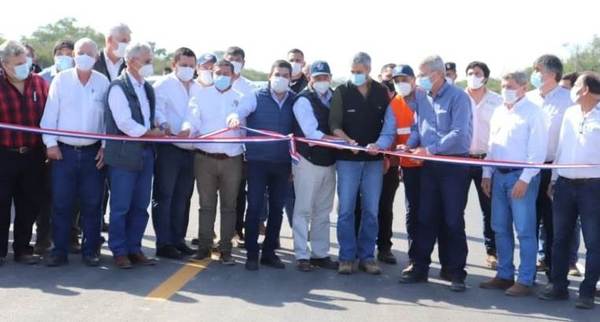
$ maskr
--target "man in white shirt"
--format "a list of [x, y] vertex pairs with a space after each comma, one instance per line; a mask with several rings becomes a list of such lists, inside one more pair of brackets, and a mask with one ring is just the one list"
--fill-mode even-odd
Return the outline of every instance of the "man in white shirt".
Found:
[[[154, 229], [156, 233], [156, 256], [180, 260], [185, 255], [193, 255], [194, 251], [186, 245], [185, 240], [189, 216], [189, 205], [193, 190], [194, 179], [193, 168], [193, 146], [189, 144], [160, 144], [156, 146], [157, 158], [156, 158], [152, 213]], [[193, 81], [194, 72], [196, 67], [196, 55], [191, 49], [183, 47], [175, 51], [172, 64], [173, 72], [159, 79], [154, 85], [156, 97], [156, 106], [155, 125], [170, 134], [177, 135], [181, 131], [181, 127], [187, 115], [190, 96], [195, 92], [200, 90], [199, 85]]]
[[224, 59], [232, 63], [234, 67], [233, 86], [232, 84], [233, 89], [239, 92], [243, 95], [247, 96], [254, 93], [256, 89], [252, 83], [248, 79], [241, 75], [241, 73], [245, 64], [245, 53], [243, 49], [239, 47], [233, 46], [227, 49], [225, 54]]
[[[536, 60], [533, 65], [533, 71], [530, 78], [531, 83], [536, 89], [527, 93], [527, 97], [540, 108], [544, 113], [548, 130], [548, 143], [545, 163], [552, 163], [555, 157], [562, 118], [566, 109], [574, 104], [570, 98], [568, 90], [559, 86], [559, 82], [562, 76], [563, 70], [563, 65], [559, 58], [553, 55], [543, 55]], [[553, 239], [552, 201], [546, 193], [550, 182], [551, 174], [551, 170], [541, 170], [540, 181], [540, 187], [537, 200], [538, 231], [540, 243], [540, 259], [538, 265], [540, 270], [547, 270], [548, 277], [551, 269], [551, 255]]]
[[[219, 197], [221, 221], [219, 248], [221, 262], [226, 265], [234, 264], [231, 241], [234, 235], [236, 219], [236, 202], [242, 175], [242, 144], [230, 143], [199, 143], [195, 145], [196, 151], [194, 166], [200, 205], [199, 218], [198, 251], [195, 258], [200, 260], [210, 256], [213, 242], [213, 234], [217, 203], [217, 192]], [[243, 98], [240, 93], [232, 89], [232, 80], [234, 76], [234, 67], [229, 61], [221, 60], [214, 65], [214, 85], [194, 92], [190, 100], [188, 115], [182, 127], [183, 131], [182, 136], [190, 133], [194, 135], [204, 135], [227, 127], [228, 118], [235, 113]], [[238, 128], [219, 135], [219, 137], [238, 137], [242, 134]]]
[[[149, 216], [147, 212], [150, 200], [155, 155], [153, 145], [148, 143], [108, 140], [106, 144], [104, 156], [108, 169], [108, 176], [111, 187], [110, 206], [109, 247], [113, 254], [116, 267], [129, 270], [133, 264], [152, 265], [156, 263], [144, 255], [141, 248], [141, 243]], [[155, 126], [155, 96], [153, 88], [143, 79], [153, 74], [153, 55], [151, 47], [146, 44], [134, 44], [128, 46], [125, 54], [127, 70], [111, 83], [108, 93], [108, 107], [105, 120], [107, 134], [135, 137], [151, 137], [164, 136], [165, 132]]]
[[[483, 171], [482, 187], [485, 193], [492, 198], [492, 225], [495, 235], [498, 260], [496, 277], [480, 284], [480, 288], [505, 290], [506, 294], [512, 296], [525, 296], [530, 294], [536, 275], [536, 252], [537, 246], [535, 204], [540, 182], [539, 169], [531, 168], [485, 167]], [[542, 111], [524, 96], [528, 85], [527, 76], [524, 72], [514, 72], [502, 76], [502, 94], [505, 104], [496, 109], [490, 121], [490, 135], [488, 152], [486, 158], [491, 160], [538, 163], [542, 163], [546, 157], [547, 132]], [[513, 224], [519, 241], [520, 263], [517, 282], [514, 281], [515, 269], [513, 262], [514, 245]]]
[[[553, 195], [553, 215], [555, 231], [554, 242], [552, 246], [552, 259], [551, 282], [537, 295], [543, 300], [564, 300], [569, 298], [568, 279], [570, 243], [573, 237], [575, 224], [579, 216], [586, 248], [586, 262], [585, 277], [579, 288], [579, 297], [576, 303], [576, 308], [593, 309], [597, 282], [600, 276], [600, 167], [579, 169], [554, 169], [551, 186], [548, 193]], [[563, 117], [554, 164], [600, 164], [600, 150], [597, 145], [600, 140], [600, 74], [592, 72], [584, 72], [576, 81], [570, 95], [575, 105], [567, 109]]]
[[126, 24], [119, 24], [110, 28], [110, 29], [105, 38], [105, 48], [100, 53], [94, 68], [96, 70], [103, 74], [111, 81], [116, 79], [126, 67], [126, 63], [124, 59], [126, 49], [131, 40], [131, 30]]
[[[98, 248], [100, 241], [102, 192], [104, 180], [104, 174], [101, 170], [103, 166], [103, 149], [99, 140], [43, 135], [43, 141], [47, 148], [48, 159], [52, 160], [52, 220], [54, 248], [46, 263], [49, 266], [58, 266], [68, 263], [67, 259], [75, 202], [79, 205], [81, 225], [83, 229], [83, 244], [82, 250], [83, 260], [86, 265], [99, 266]], [[52, 82], [40, 126], [44, 128], [95, 133], [104, 133], [104, 122], [105, 96], [109, 83], [105, 76], [91, 69], [96, 61], [98, 49], [96, 43], [88, 38], [82, 38], [75, 43], [75, 68], [60, 72]]]
[[[495, 109], [502, 104], [502, 99], [500, 95], [488, 89], [486, 85], [490, 74], [490, 70], [485, 62], [473, 61], [466, 67], [467, 85], [466, 92], [470, 97], [473, 119], [473, 134], [469, 154], [471, 158], [480, 159], [485, 159], [488, 146], [490, 127], [490, 119]], [[495, 269], [497, 262], [495, 240], [493, 230], [491, 226], [491, 200], [483, 191], [481, 187], [482, 173], [482, 167], [473, 165], [470, 169], [470, 177], [476, 188], [479, 202], [483, 217], [483, 230], [484, 242], [487, 254], [486, 265], [490, 268]]]

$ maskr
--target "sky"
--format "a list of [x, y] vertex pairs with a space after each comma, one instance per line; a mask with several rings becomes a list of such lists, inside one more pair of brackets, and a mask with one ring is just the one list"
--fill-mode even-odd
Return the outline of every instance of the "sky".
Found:
[[540, 55], [550, 53], [566, 58], [575, 45], [588, 43], [596, 33], [600, 33], [600, 1], [594, 0], [498, 0], [478, 1], [466, 0], [444, 1], [422, 0], [409, 1], [397, 0], [347, 0], [343, 1], [311, 0], [268, 0], [258, 1], [238, 0], [216, 1], [144, 1], [106, 0], [93, 2], [66, 0], [40, 1], [27, 1], [27, 10], [23, 11], [23, 3], [16, 1], [3, 1], [0, 22], [0, 34], [6, 38], [17, 39], [32, 32], [39, 26], [54, 22], [64, 17], [75, 17], [81, 26], [90, 26], [104, 33], [113, 25], [120, 22], [128, 24], [133, 32], [133, 41], [155, 41], [157, 45], [172, 51], [181, 46], [190, 47], [198, 54], [216, 50], [222, 50], [231, 45], [241, 46], [246, 51], [246, 67], [268, 72], [272, 61], [285, 57], [289, 49], [298, 48], [305, 52], [306, 61], [323, 60], [329, 61], [335, 78], [345, 78], [349, 73], [352, 56], [359, 51], [370, 53], [373, 62], [372, 76], [376, 76], [384, 63], [406, 63], [415, 68], [422, 59], [436, 53], [446, 61], [457, 62], [460, 77], [464, 77], [464, 69], [470, 61], [479, 60], [487, 63], [496, 78], [505, 72], [526, 68]]

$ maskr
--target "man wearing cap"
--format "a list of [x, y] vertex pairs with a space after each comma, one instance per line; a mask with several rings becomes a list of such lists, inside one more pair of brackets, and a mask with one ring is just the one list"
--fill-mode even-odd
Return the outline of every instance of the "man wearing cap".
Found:
[[216, 56], [211, 53], [205, 53], [198, 57], [196, 69], [197, 76], [196, 81], [201, 88], [205, 88], [213, 85], [213, 67], [217, 60]]
[[[299, 271], [312, 271], [314, 266], [330, 269], [337, 269], [337, 264], [329, 258], [330, 232], [330, 214], [332, 210], [336, 184], [335, 171], [335, 153], [333, 149], [309, 145], [305, 143], [298, 142], [296, 146], [301, 160], [292, 167], [296, 197], [293, 219], [294, 250]], [[328, 63], [324, 61], [315, 61], [311, 66], [311, 78], [307, 88], [299, 93], [293, 107], [296, 122], [294, 128], [295, 135], [317, 140], [332, 138], [329, 126], [329, 109], [333, 93], [330, 87], [331, 83], [331, 73]], [[310, 235], [310, 249], [307, 243]]]
[[445, 74], [446, 80], [448, 83], [454, 85], [457, 78], [456, 63], [452, 62], [446, 62], [445, 66], [446, 72]]

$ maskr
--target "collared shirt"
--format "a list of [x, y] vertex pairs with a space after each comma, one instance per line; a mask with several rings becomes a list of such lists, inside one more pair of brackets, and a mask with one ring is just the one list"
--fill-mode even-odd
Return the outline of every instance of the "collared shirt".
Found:
[[[472, 115], [471, 104], [468, 95], [463, 91], [456, 87], [445, 82], [435, 97], [431, 97], [420, 90], [415, 91], [415, 98], [409, 104], [415, 108], [416, 118], [415, 124], [411, 129], [411, 136], [408, 141], [408, 147], [413, 148], [420, 146], [425, 147], [430, 154], [453, 155], [463, 155], [468, 154], [472, 136]], [[425, 103], [425, 100], [429, 100], [429, 104]]]
[[[564, 115], [558, 143], [558, 147], [556, 157], [553, 163], [560, 164], [600, 164], [600, 149], [598, 145], [600, 141], [600, 104], [584, 115], [579, 105], [575, 105], [567, 109]], [[556, 174], [570, 179], [591, 178], [600, 178], [600, 168], [577, 169], [558, 169], [554, 171], [554, 179], [556, 178]]]
[[[490, 119], [495, 109], [499, 106], [503, 104], [503, 100], [501, 96], [494, 92], [488, 89], [486, 89], [483, 97], [479, 103], [476, 103], [474, 99], [469, 95], [472, 110], [473, 120], [473, 135], [469, 151], [472, 154], [482, 154], [486, 153], [488, 146], [490, 126]], [[464, 91], [468, 94], [467, 90]]]
[[249, 80], [242, 76], [239, 77], [239, 78], [234, 81], [231, 88], [240, 93], [244, 96], [250, 97], [256, 90], [256, 88]]
[[556, 153], [562, 120], [565, 110], [574, 104], [571, 99], [569, 90], [557, 85], [555, 88], [542, 97], [539, 90], [534, 90], [527, 93], [527, 97], [534, 103], [541, 108], [545, 115], [546, 119], [546, 124], [548, 128], [548, 141], [546, 161], [553, 161]]
[[272, 90], [270, 92], [273, 99], [278, 105], [279, 109], [281, 109], [288, 98], [289, 96], [289, 91], [286, 91], [286, 92], [283, 98], [281, 99], [278, 98], [276, 93]]
[[[84, 86], [78, 77], [77, 70], [73, 68], [58, 74], [51, 84], [43, 116], [40, 124], [42, 128], [95, 133], [105, 133], [104, 118], [105, 96], [110, 82], [105, 76], [93, 70], [88, 82]], [[99, 140], [67, 137], [59, 137], [51, 135], [43, 135], [44, 144], [48, 147], [56, 146], [60, 142], [75, 146], [85, 146], [94, 144]]]
[[110, 76], [111, 81], [119, 77], [119, 71], [125, 59], [121, 58], [119, 58], [114, 64], [112, 61], [109, 57], [105, 48], [103, 51], [104, 56], [106, 65], [106, 68]]
[[[490, 124], [490, 136], [488, 152], [486, 158], [488, 160], [542, 163], [545, 159], [547, 146], [547, 130], [543, 113], [537, 106], [524, 96], [510, 109], [504, 105], [497, 108], [492, 116]], [[527, 168], [522, 171], [520, 179], [528, 184], [532, 178], [539, 173], [539, 169]], [[489, 167], [484, 167], [483, 172], [483, 177], [488, 178], [492, 176], [494, 169]]]
[[114, 86], [109, 90], [108, 99], [109, 107], [118, 129], [127, 135], [133, 137], [141, 137], [151, 128], [150, 119], [150, 105], [144, 87], [144, 81], [139, 82], [126, 71], [128, 77], [132, 84], [136, 95], [141, 107], [144, 124], [143, 126], [132, 118], [131, 111], [128, 101], [121, 87], [119, 86]]
[[39, 74], [48, 84], [49, 85], [51, 84], [53, 80], [59, 72], [58, 71], [55, 64], [51, 66], [46, 68], [42, 70]]
[[[293, 105], [293, 109], [294, 115], [300, 127], [306, 138], [311, 139], [321, 139], [325, 134], [318, 130], [318, 122], [314, 114], [312, 105], [309, 100], [305, 97], [299, 97]], [[328, 90], [324, 95], [317, 94], [322, 103], [329, 108], [332, 97], [332, 91]]]
[[[190, 97], [192, 93], [201, 89], [201, 88], [196, 82], [192, 81], [188, 90], [182, 82], [177, 77], [175, 73], [171, 73], [159, 79], [154, 85], [156, 97], [156, 105], [155, 122], [157, 126], [167, 123], [170, 129], [173, 134], [178, 134], [181, 130], [182, 125], [188, 113]], [[188, 149], [193, 149], [193, 145], [176, 143], [175, 145], [181, 148]]]
[[[222, 93], [213, 86], [202, 88], [193, 91], [190, 98], [188, 114], [182, 126], [182, 130], [191, 130], [192, 135], [202, 135], [225, 128], [232, 114], [236, 112], [239, 105], [241, 105], [246, 98], [240, 93], [232, 89], [230, 89]], [[229, 156], [236, 156], [242, 154], [243, 150], [242, 144], [232, 143], [196, 143], [194, 147], [208, 153], [223, 153]], [[214, 137], [238, 137], [242, 136], [241, 130], [237, 129], [225, 132]]]
[[[30, 75], [24, 82], [24, 90], [22, 95], [14, 85], [10, 83], [0, 68], [0, 122], [12, 124], [37, 127], [43, 114], [44, 107], [46, 103], [48, 90], [48, 84], [43, 78], [35, 74]], [[41, 135], [27, 132], [0, 129], [0, 147], [7, 148], [13, 148], [28, 147], [33, 148], [41, 146]]]

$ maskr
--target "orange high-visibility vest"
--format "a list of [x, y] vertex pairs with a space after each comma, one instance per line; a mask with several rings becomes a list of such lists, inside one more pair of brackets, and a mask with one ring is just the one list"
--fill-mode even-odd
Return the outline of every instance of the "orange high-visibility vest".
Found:
[[[390, 104], [396, 120], [396, 136], [395, 145], [406, 144], [410, 135], [410, 129], [414, 122], [414, 113], [403, 98], [399, 95], [397, 95], [391, 100]], [[421, 166], [412, 159], [406, 158], [401, 158], [400, 166], [405, 167], [416, 167]]]

